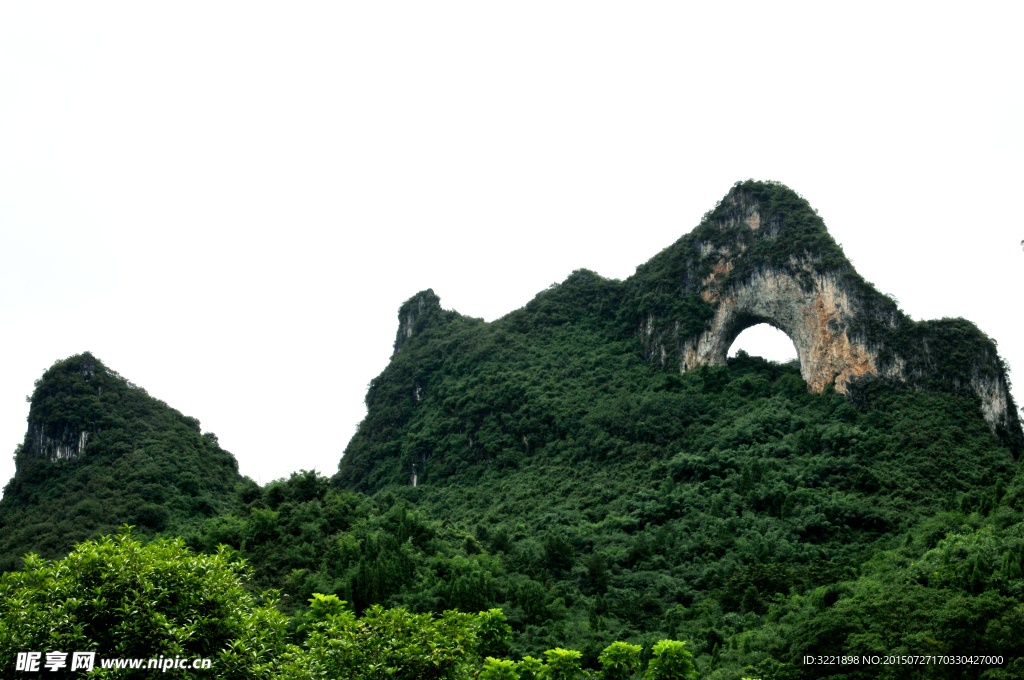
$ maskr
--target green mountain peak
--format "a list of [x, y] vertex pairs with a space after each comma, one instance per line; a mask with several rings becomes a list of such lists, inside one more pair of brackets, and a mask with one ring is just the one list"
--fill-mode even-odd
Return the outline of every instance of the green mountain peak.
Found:
[[0, 553], [8, 563], [30, 549], [47, 557], [65, 554], [76, 541], [114, 531], [123, 523], [139, 525], [144, 532], [181, 527], [228, 509], [227, 497], [240, 479], [235, 456], [220, 448], [213, 433], [201, 434], [199, 420], [183, 415], [105, 366], [100, 360], [87, 352], [57, 362], [37, 381], [31, 399], [26, 437], [15, 453], [16, 470], [0, 501]]

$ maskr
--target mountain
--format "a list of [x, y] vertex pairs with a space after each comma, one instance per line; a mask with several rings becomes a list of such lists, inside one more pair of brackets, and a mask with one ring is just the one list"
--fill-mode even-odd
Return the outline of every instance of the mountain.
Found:
[[241, 479], [234, 456], [220, 448], [213, 433], [201, 434], [199, 421], [181, 414], [118, 375], [87, 352], [55, 363], [36, 383], [32, 396], [25, 439], [15, 453], [16, 470], [0, 501], [0, 565], [5, 570], [16, 568], [22, 555], [30, 550], [50, 559], [64, 555], [79, 540], [116, 532], [121, 523], [137, 524], [144, 533], [177, 529], [228, 510], [230, 493]]
[[[124, 520], [181, 536], [195, 550], [210, 552], [227, 543], [249, 562], [259, 587], [282, 590], [281, 608], [300, 626], [312, 593], [334, 594], [360, 613], [375, 604], [425, 611], [502, 609], [513, 631], [511, 658], [559, 647], [581, 650], [587, 668], [614, 639], [644, 645], [645, 656], [660, 638], [686, 639], [704, 678], [907, 678], [901, 665], [806, 665], [805, 655], [998, 655], [1001, 662], [930, 665], [924, 677], [1024, 678], [1024, 477], [1017, 470], [1023, 434], [996, 343], [963, 318], [915, 322], [858, 275], [807, 201], [777, 183], [738, 183], [696, 228], [618, 282], [581, 269], [513, 313], [489, 323], [445, 309], [432, 289], [416, 294], [400, 307], [393, 356], [366, 392], [368, 412], [331, 479], [304, 470], [261, 487], [237, 475], [232, 457], [188, 419], [83, 354], [55, 364], [37, 384], [16, 474], [0, 506], [0, 557], [10, 567], [28, 547], [57, 556], [72, 539], [109, 531]], [[781, 365], [741, 353], [727, 360], [729, 346], [744, 327], [769, 322], [789, 334], [800, 359]]]
[[[638, 359], [664, 376], [681, 376], [701, 366], [725, 366], [728, 348], [743, 329], [766, 322], [785, 332], [796, 345], [802, 379], [813, 394], [832, 388], [854, 403], [869, 399], [881, 386], [949, 394], [975, 401], [990, 429], [1017, 456], [1024, 441], [1006, 370], [993, 341], [965, 319], [915, 322], [856, 272], [807, 201], [780, 184], [749, 181], [737, 184], [697, 228], [661, 252], [625, 281], [608, 280], [584, 269], [539, 295], [524, 308], [490, 324], [442, 309], [432, 289], [419, 293], [401, 307], [392, 361], [370, 386], [366, 399], [369, 413], [346, 450], [335, 481], [342, 488], [372, 490], [407, 479], [419, 483], [481, 460], [503, 464], [565, 441], [576, 420], [623, 384], [623, 370], [641, 375]], [[554, 407], [554, 395], [567, 393], [566, 382], [598, 391], [565, 413]]]

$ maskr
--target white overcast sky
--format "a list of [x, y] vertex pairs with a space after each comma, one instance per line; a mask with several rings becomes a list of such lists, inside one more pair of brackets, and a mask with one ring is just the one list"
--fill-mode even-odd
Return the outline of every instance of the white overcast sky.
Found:
[[[493, 321], [580, 267], [620, 279], [695, 226], [738, 179], [781, 180], [811, 201], [861, 273], [916, 319], [965, 316], [994, 338], [1024, 386], [1021, 297], [1024, 287], [1022, 7], [1021, 3], [811, 3], [545, 2], [274, 3], [8, 2], [0, 6], [0, 396], [0, 479], [14, 474], [10, 455], [23, 437], [32, 383], [55, 361], [86, 350], [151, 394], [201, 421], [239, 460], [241, 471], [264, 483], [303, 468], [331, 474], [363, 414], [365, 387], [388, 363], [402, 301], [432, 287], [446, 308]], [[748, 351], [778, 358], [796, 355], [789, 340], [749, 339], [739, 339]]]

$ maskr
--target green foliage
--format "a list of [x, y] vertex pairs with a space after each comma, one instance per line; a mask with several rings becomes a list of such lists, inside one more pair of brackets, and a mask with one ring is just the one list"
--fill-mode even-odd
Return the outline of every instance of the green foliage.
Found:
[[491, 609], [480, 613], [475, 617], [473, 626], [477, 639], [477, 650], [479, 654], [487, 656], [494, 655], [502, 656], [507, 653], [512, 631], [503, 612], [499, 609]]
[[581, 655], [579, 651], [556, 648], [545, 652], [546, 662], [540, 676], [544, 680], [574, 680], [581, 675], [580, 659]]
[[544, 664], [542, 660], [526, 655], [518, 664], [517, 669], [520, 674], [520, 680], [541, 680], [544, 669]]
[[[588, 357], [584, 351], [567, 361], [560, 393], [537, 377], [562, 419], [547, 436], [538, 428], [515, 466], [470, 459], [437, 480], [417, 486], [391, 485], [371, 496], [330, 486], [317, 473], [303, 472], [260, 488], [240, 487], [238, 514], [209, 519], [185, 536], [194, 549], [211, 552], [222, 541], [243, 550], [261, 587], [283, 589], [282, 610], [300, 616], [313, 593], [330, 593], [350, 603], [356, 616], [375, 604], [421, 614], [501, 608], [512, 632], [508, 648], [483, 651], [480, 656], [518, 658], [556, 648], [579, 650], [581, 668], [598, 671], [600, 652], [617, 639], [649, 646], [652, 639], [687, 638], [695, 665], [703, 671], [750, 668], [753, 674], [766, 658], [789, 659], [777, 641], [798, 631], [795, 622], [779, 623], [777, 609], [824, 589], [818, 597], [832, 605], [846, 596], [842, 584], [856, 578], [872, 554], [891, 547], [909, 527], [954, 505], [993, 512], [1001, 500], [1024, 497], [1008, 479], [1013, 460], [995, 439], [972, 402], [947, 394], [901, 391], [878, 392], [869, 403], [856, 408], [838, 394], [808, 395], [796, 369], [741, 355], [727, 366], [668, 377], [642, 363], [622, 365], [617, 390], [602, 391], [575, 363]], [[414, 418], [428, 422], [441, 417], [427, 391]], [[423, 437], [433, 451], [444, 452], [446, 439]], [[417, 350], [413, 335], [397, 357]], [[999, 551], [986, 564], [1004, 564]], [[1003, 479], [999, 495], [989, 485]]]
[[[876, 654], [932, 654], [995, 655], [1004, 657], [1008, 670], [1024, 650], [1024, 575], [1021, 568], [1021, 550], [1024, 545], [1024, 513], [1001, 504], [984, 515], [955, 512], [941, 513], [909, 531], [898, 547], [881, 552], [863, 566], [861, 577], [816, 589], [803, 596], [791, 597], [775, 610], [772, 625], [775, 640], [766, 647], [774, 657], [792, 666], [795, 677], [825, 677], [822, 669], [804, 668], [798, 671], [801, 656], [839, 653]], [[970, 668], [937, 668], [932, 677], [1005, 677], [1002, 669], [978, 666]], [[875, 677], [877, 670], [863, 677]]]
[[[134, 538], [127, 527], [119, 535], [79, 544], [66, 559], [51, 564], [31, 554], [23, 571], [5, 573], [0, 581], [0, 664], [12, 668], [17, 651], [70, 649], [96, 652], [100, 658], [215, 657], [211, 678], [338, 678], [347, 677], [422, 680], [462, 678], [479, 666], [478, 678], [571, 680], [581, 676], [581, 652], [558, 648], [545, 651], [545, 664], [526, 656], [520, 663], [494, 658], [492, 651], [507, 649], [511, 631], [500, 609], [471, 614], [448, 610], [439, 616], [373, 605], [360, 618], [337, 596], [314, 593], [298, 627], [302, 645], [285, 645], [286, 619], [276, 608], [276, 592], [254, 595], [243, 587], [249, 571], [244, 561], [233, 561], [223, 545], [212, 555], [195, 555], [177, 538], [144, 544]], [[636, 666], [640, 647], [616, 642], [602, 656], [607, 678], [625, 678]], [[656, 645], [655, 659], [665, 656]]]
[[[387, 543], [380, 518], [403, 508], [434, 527], [432, 539], [404, 552], [412, 569], [374, 596], [380, 603], [423, 611], [503, 609], [513, 632], [510, 655], [538, 655], [554, 647], [578, 649], [582, 667], [598, 670], [600, 652], [613, 641], [683, 637], [691, 641], [694, 664], [705, 672], [750, 667], [752, 673], [775, 654], [782, 634], [776, 608], [825, 588], [824, 601], [838, 601], [870, 555], [890, 547], [907, 528], [958, 503], [992, 509], [997, 501], [987, 490], [997, 480], [1007, 481], [1014, 461], [988, 428], [973, 397], [875, 387], [853, 402], [833, 392], [809, 395], [795, 365], [779, 365], [741, 354], [726, 367], [709, 367], [677, 377], [638, 359], [640, 344], [622, 331], [620, 312], [606, 313], [623, 291], [589, 273], [579, 272], [520, 311], [491, 324], [439, 314], [406, 340], [368, 395], [369, 414], [344, 456], [334, 488], [377, 492], [348, 531], [360, 542], [348, 555]], [[352, 568], [313, 559], [302, 567], [356, 601]], [[408, 486], [414, 465], [419, 485]]]
[[[243, 479], [228, 497], [236, 510], [186, 527], [183, 537], [194, 550], [215, 553], [220, 543], [232, 545], [252, 564], [255, 585], [282, 590], [280, 609], [293, 616], [299, 643], [318, 634], [305, 603], [317, 592], [351, 603], [353, 618], [382, 606], [418, 617], [450, 611], [503, 610], [501, 619], [477, 615], [475, 658], [516, 658], [557, 648], [578, 650], [580, 669], [599, 670], [601, 652], [617, 639], [648, 646], [639, 659], [648, 664], [651, 639], [688, 638], [695, 666], [707, 673], [748, 668], [758, 674], [767, 662], [790, 663], [793, 639], [820, 646], [817, 601], [828, 609], [846, 601], [868, 557], [902, 539], [907, 528], [952, 506], [995, 517], [1002, 503], [1024, 505], [1019, 485], [1007, 482], [1012, 460], [988, 429], [973, 402], [949, 394], [878, 390], [856, 408], [838, 394], [807, 395], [796, 369], [741, 355], [725, 366], [672, 377], [634, 359], [629, 341], [592, 342], [593, 330], [560, 327], [528, 330], [546, 337], [520, 365], [501, 358], [510, 334], [462, 378], [477, 381], [479, 400], [443, 407], [463, 387], [436, 376], [427, 381], [406, 428], [416, 428], [415, 442], [429, 450], [421, 484], [413, 489], [406, 478], [367, 497], [306, 470], [261, 487]], [[958, 587], [974, 598], [1024, 569], [1013, 545], [978, 539], [979, 560], [929, 571], [936, 587]], [[530, 419], [526, 448], [519, 430], [503, 430], [491, 416], [481, 416], [481, 428], [463, 436], [446, 424], [515, 393], [527, 384], [521, 405], [529, 415], [537, 398], [551, 417]], [[1011, 589], [977, 615], [1001, 622], [1013, 610]], [[297, 674], [338, 660], [318, 659], [310, 647], [289, 661]], [[400, 365], [419, 350], [413, 334], [391, 364]], [[486, 456], [461, 458], [450, 444], [461, 442], [472, 452], [495, 445]], [[559, 290], [552, 290], [545, 301], [552, 315]], [[934, 549], [950, 529], [941, 527], [929, 547]], [[90, 513], [90, 499], [83, 499], [77, 513]], [[518, 665], [522, 678], [541, 670]], [[389, 468], [387, 456], [377, 461], [381, 474]], [[450, 468], [431, 468], [449, 457]]]
[[[731, 612], [764, 616], [778, 599], [842, 579], [905, 526], [944, 509], [958, 494], [970, 494], [1009, 472], [1013, 460], [997, 443], [972, 402], [951, 395], [897, 391], [879, 395], [865, 408], [853, 408], [841, 395], [807, 395], [796, 369], [741, 356], [725, 368], [700, 370], [678, 378], [650, 371], [644, 364], [618, 371], [619, 390], [590, 387], [584, 369], [549, 400], [557, 412], [567, 414], [549, 435], [535, 429], [529, 439], [532, 451], [510, 466], [469, 459], [441, 480], [415, 488], [391, 487], [394, 498], [408, 498], [418, 514], [447, 522], [450, 528], [436, 531], [438, 553], [412, 555], [417, 592], [394, 591], [390, 603], [433, 609], [450, 605], [470, 609], [501, 606], [515, 632], [513, 654], [536, 654], [555, 645], [578, 646], [591, 669], [610, 638], [679, 633], [691, 637], [696, 655], [707, 654], [751, 625], [725, 618]], [[458, 605], [444, 595], [473, 573], [490, 599]], [[415, 418], [440, 419], [428, 391]], [[723, 607], [709, 619], [693, 607], [711, 599]], [[439, 568], [443, 540], [453, 549], [444, 568]], [[430, 445], [433, 451], [450, 450], [441, 436]]]
[[156, 658], [160, 655], [213, 658], [211, 678], [257, 678], [270, 671], [284, 644], [286, 617], [277, 611], [275, 593], [254, 594], [245, 588], [249, 572], [244, 562], [231, 560], [230, 552], [222, 548], [212, 555], [195, 555], [175, 538], [142, 545], [127, 528], [117, 535], [79, 544], [66, 558], [51, 564], [34, 555], [27, 556], [24, 571], [6, 572], [0, 581], [0, 668], [13, 669], [17, 652], [28, 650], [51, 651], [61, 650], [96, 651], [98, 657]]
[[602, 679], [607, 680], [630, 680], [640, 665], [639, 655], [642, 649], [641, 645], [633, 645], [622, 642], [614, 642], [602, 651], [598, 659], [602, 667]]
[[691, 653], [684, 648], [686, 642], [670, 640], [662, 640], [654, 646], [652, 656], [645, 676], [646, 680], [677, 680], [698, 674], [693, 662]]
[[520, 675], [517, 669], [518, 665], [515, 661], [509, 660], [500, 660], [493, 657], [486, 657], [483, 666], [476, 676], [480, 680], [520, 680]]
[[[307, 626], [307, 637], [302, 648], [292, 647], [286, 657], [280, 678], [350, 677], [404, 680], [436, 680], [463, 677], [479, 657], [482, 631], [492, 636], [501, 612], [488, 612], [479, 616], [446, 610], [439, 618], [429, 614], [414, 614], [400, 608], [385, 610], [378, 605], [371, 606], [363, 617], [357, 618], [336, 596], [315, 594], [312, 600]], [[503, 664], [488, 663], [492, 670], [487, 677], [508, 677], [496, 674]]]

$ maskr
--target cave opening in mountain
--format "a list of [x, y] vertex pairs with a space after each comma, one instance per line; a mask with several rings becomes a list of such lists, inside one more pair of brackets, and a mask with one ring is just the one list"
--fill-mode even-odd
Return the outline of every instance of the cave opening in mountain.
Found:
[[798, 360], [798, 354], [794, 343], [786, 333], [766, 323], [760, 323], [746, 328], [738, 335], [729, 348], [727, 356], [732, 359], [741, 350], [752, 356], [758, 356], [779, 363], [786, 363]]

